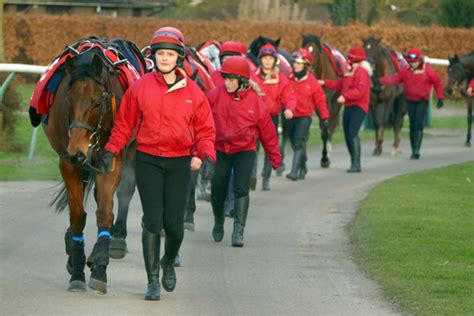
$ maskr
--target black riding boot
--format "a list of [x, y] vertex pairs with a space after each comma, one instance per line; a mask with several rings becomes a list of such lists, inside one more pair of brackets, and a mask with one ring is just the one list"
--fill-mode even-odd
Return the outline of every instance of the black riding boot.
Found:
[[175, 289], [176, 285], [176, 281], [175, 264], [175, 258], [169, 259], [167, 258], [166, 254], [162, 257], [161, 261], [161, 265], [163, 270], [162, 283], [162, 284], [164, 288], [167, 292], [171, 292]]
[[302, 162], [298, 172], [298, 180], [304, 180], [307, 173], [307, 167], [306, 162]]
[[189, 209], [185, 211], [184, 224], [184, 229], [190, 231], [195, 231], [194, 218], [194, 211]]
[[297, 181], [299, 177], [299, 169], [301, 165], [301, 161], [304, 153], [303, 154], [303, 149], [296, 149], [294, 152], [293, 156], [292, 167], [291, 171], [285, 176], [289, 179], [294, 180], [292, 181]]
[[414, 134], [413, 137], [412, 154], [411, 159], [419, 159], [420, 157], [420, 150], [423, 136], [423, 132], [421, 131], [417, 131], [412, 134]]
[[361, 172], [361, 162], [360, 158], [361, 154], [361, 149], [360, 140], [359, 136], [357, 136], [352, 139], [350, 143], [351, 151], [351, 165], [350, 169], [347, 170], [347, 172], [352, 173], [356, 173]]
[[41, 115], [37, 113], [36, 109], [30, 106], [29, 109], [29, 116], [31, 124], [33, 127], [37, 127], [41, 122]]
[[263, 191], [267, 191], [271, 190], [270, 180], [272, 169], [269, 159], [267, 155], [265, 155], [264, 166], [262, 172], [262, 189]]
[[243, 247], [244, 243], [243, 238], [244, 229], [247, 217], [249, 205], [249, 196], [245, 196], [237, 199], [235, 199], [234, 213], [234, 224], [232, 236], [232, 247]]
[[212, 207], [214, 215], [214, 226], [212, 231], [212, 235], [215, 242], [221, 242], [223, 238], [224, 234], [224, 223], [225, 219], [224, 210], [220, 208], [218, 209], [214, 207], [214, 204]]
[[143, 228], [142, 235], [142, 243], [144, 260], [148, 281], [147, 290], [145, 296], [145, 300], [160, 300], [160, 294], [159, 271], [160, 239], [160, 234], [155, 234], [150, 232], [145, 228]]

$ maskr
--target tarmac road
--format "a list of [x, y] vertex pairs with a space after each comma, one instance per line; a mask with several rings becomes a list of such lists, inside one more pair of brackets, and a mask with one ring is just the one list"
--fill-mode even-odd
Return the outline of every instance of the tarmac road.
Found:
[[[230, 247], [231, 220], [226, 221], [226, 236], [220, 245], [212, 240], [211, 233], [213, 218], [210, 203], [199, 201], [196, 217], [196, 232], [187, 233], [181, 251], [182, 267], [177, 269], [178, 283], [173, 294], [162, 291], [161, 302], [144, 301], [143, 296], [147, 285], [141, 250], [141, 209], [137, 193], [132, 201], [129, 219], [128, 254], [123, 260], [112, 260], [108, 268], [108, 294], [101, 296], [92, 291], [81, 293], [66, 292], [69, 276], [65, 269], [66, 259], [63, 236], [68, 223], [68, 214], [57, 215], [47, 206], [55, 189], [55, 182], [0, 182], [0, 314], [5, 315], [173, 315], [373, 315], [390, 315], [401, 314], [396, 306], [385, 300], [378, 285], [366, 278], [352, 259], [347, 227], [354, 217], [360, 200], [378, 183], [394, 176], [414, 171], [444, 166], [474, 159], [473, 149], [463, 147], [464, 135], [425, 138], [422, 150], [422, 160], [410, 161], [407, 140], [402, 141], [402, 155], [391, 158], [387, 140], [385, 150], [381, 157], [371, 157], [372, 143], [363, 143], [363, 173], [347, 175], [348, 155], [343, 145], [334, 146], [331, 169], [319, 169], [319, 153], [310, 153], [310, 170], [305, 181], [293, 183], [285, 178], [272, 177], [272, 192], [257, 191], [251, 193], [251, 204], [245, 235], [245, 248], [239, 249]], [[86, 256], [91, 252], [95, 238], [96, 230], [93, 204], [89, 203], [88, 211], [89, 215], [86, 231]]]

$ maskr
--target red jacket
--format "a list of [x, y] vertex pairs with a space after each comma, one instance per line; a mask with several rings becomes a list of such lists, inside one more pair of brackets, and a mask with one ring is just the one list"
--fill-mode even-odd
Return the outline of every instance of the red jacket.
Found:
[[125, 93], [108, 142], [104, 148], [118, 154], [129, 141], [134, 130], [136, 131], [137, 150], [153, 155], [164, 157], [173, 157], [190, 156], [193, 149], [193, 154], [203, 160], [206, 155], [215, 162], [215, 151], [214, 147], [215, 129], [210, 107], [207, 98], [195, 83], [178, 70], [177, 75], [182, 78], [169, 89], [161, 73], [154, 71], [145, 75], [133, 84]]
[[294, 113], [294, 117], [313, 117], [313, 110], [317, 110], [321, 120], [329, 119], [330, 115], [327, 106], [325, 93], [317, 81], [314, 75], [308, 72], [300, 81], [292, 74], [290, 74], [289, 79], [296, 96], [297, 101]]
[[420, 67], [414, 71], [408, 66], [403, 67], [395, 74], [389, 77], [382, 77], [379, 82], [383, 85], [392, 85], [403, 84], [404, 94], [407, 99], [413, 101], [429, 100], [431, 88], [433, 85], [438, 99], [444, 99], [444, 94], [442, 80], [434, 69], [428, 63], [423, 63]]
[[335, 80], [325, 80], [325, 86], [329, 89], [340, 91], [346, 100], [343, 106], [358, 106], [367, 114], [369, 109], [370, 95], [370, 91], [371, 81], [369, 73], [364, 67], [360, 66], [355, 68], [352, 73], [345, 74], [343, 78]]
[[472, 81], [469, 82], [468, 89], [469, 87], [472, 88], [474, 91], [474, 78], [470, 80]]
[[261, 88], [265, 95], [263, 97], [268, 111], [270, 112], [271, 116], [278, 116], [282, 109], [283, 105], [285, 109], [289, 109], [294, 112], [296, 105], [296, 97], [293, 91], [288, 79], [283, 75], [279, 73], [272, 74], [270, 79], [263, 78], [262, 74], [262, 70], [259, 66], [253, 75], [252, 78]]
[[231, 94], [227, 92], [224, 85], [220, 85], [207, 96], [211, 105], [216, 129], [216, 139], [215, 143], [216, 149], [227, 154], [231, 154], [243, 151], [256, 150], [257, 139], [259, 138], [268, 155], [273, 168], [278, 168], [281, 164], [281, 155], [279, 150], [278, 137], [270, 116], [266, 109], [262, 98], [258, 96], [251, 87], [243, 91], [239, 91], [239, 99], [237, 99]]

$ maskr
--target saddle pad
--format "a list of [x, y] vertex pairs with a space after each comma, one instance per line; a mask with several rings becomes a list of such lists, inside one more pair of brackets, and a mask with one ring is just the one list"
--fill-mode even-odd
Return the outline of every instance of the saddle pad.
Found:
[[338, 76], [343, 76], [345, 72], [346, 73], [349, 72], [350, 67], [348, 62], [345, 56], [338, 49], [333, 46], [329, 44], [324, 42], [323, 44], [322, 42], [322, 47], [325, 52], [329, 58], [331, 64], [337, 75]]

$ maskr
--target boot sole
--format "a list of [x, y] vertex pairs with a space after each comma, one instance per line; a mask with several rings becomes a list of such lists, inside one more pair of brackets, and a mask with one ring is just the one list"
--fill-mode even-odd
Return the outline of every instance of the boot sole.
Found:
[[75, 280], [70, 282], [68, 287], [67, 290], [67, 291], [72, 292], [85, 292], [87, 291], [87, 287], [85, 282], [83, 281]]
[[107, 292], [107, 283], [100, 280], [95, 279], [91, 278], [89, 283], [88, 286], [98, 294], [103, 295], [105, 295]]

